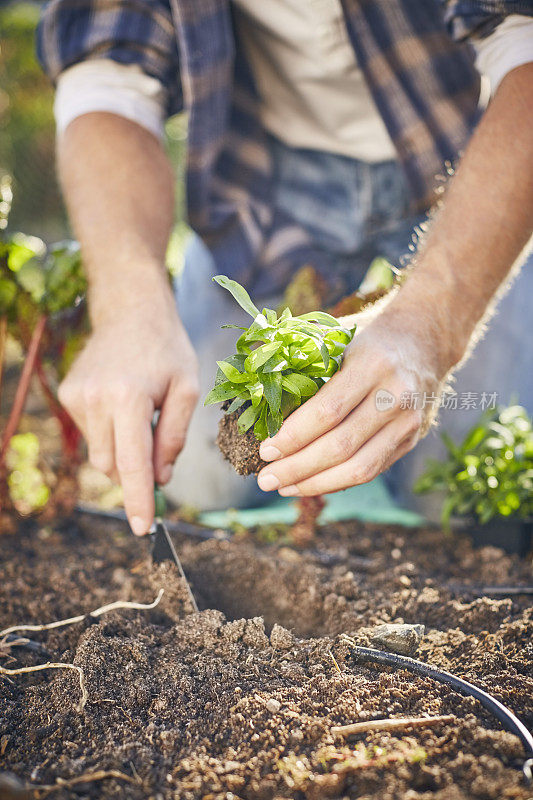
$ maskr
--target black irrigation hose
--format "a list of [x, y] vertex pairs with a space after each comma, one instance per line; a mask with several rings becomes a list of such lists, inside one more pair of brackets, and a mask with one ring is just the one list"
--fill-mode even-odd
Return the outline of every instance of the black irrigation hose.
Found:
[[[377, 663], [386, 666], [391, 666], [398, 669], [404, 669], [433, 679], [450, 686], [461, 694], [474, 697], [491, 713], [499, 720], [506, 729], [519, 737], [524, 747], [527, 757], [522, 766], [525, 779], [529, 784], [533, 777], [533, 737], [526, 727], [511, 711], [495, 698], [476, 686], [447, 672], [412, 658], [374, 649], [352, 645], [348, 642], [358, 661]], [[347, 636], [344, 641], [348, 640]]]

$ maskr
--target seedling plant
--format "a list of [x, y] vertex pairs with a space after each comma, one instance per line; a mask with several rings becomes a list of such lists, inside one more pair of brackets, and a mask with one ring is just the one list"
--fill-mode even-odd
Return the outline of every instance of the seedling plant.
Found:
[[354, 336], [355, 327], [345, 327], [334, 317], [322, 311], [314, 311], [294, 317], [287, 307], [279, 315], [269, 307], [259, 311], [244, 288], [235, 281], [221, 275], [213, 278], [219, 285], [228, 290], [239, 304], [254, 319], [250, 326], [223, 325], [227, 328], [235, 328], [242, 331], [236, 343], [236, 353], [219, 362], [214, 387], [205, 398], [205, 405], [228, 401], [227, 414], [243, 409], [238, 418], [238, 432], [243, 435], [251, 428], [258, 442], [276, 434], [286, 417], [317, 392], [322, 385], [340, 368], [344, 351]]

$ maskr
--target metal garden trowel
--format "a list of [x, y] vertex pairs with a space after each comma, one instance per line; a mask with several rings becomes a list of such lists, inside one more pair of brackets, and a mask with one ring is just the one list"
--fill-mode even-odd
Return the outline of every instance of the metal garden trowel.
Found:
[[169, 561], [175, 564], [182, 579], [186, 587], [190, 602], [194, 611], [198, 613], [198, 607], [176, 551], [165, 524], [162, 518], [166, 509], [166, 501], [157, 484], [154, 488], [155, 512], [154, 530], [150, 532], [152, 543], [152, 561], [156, 564]]

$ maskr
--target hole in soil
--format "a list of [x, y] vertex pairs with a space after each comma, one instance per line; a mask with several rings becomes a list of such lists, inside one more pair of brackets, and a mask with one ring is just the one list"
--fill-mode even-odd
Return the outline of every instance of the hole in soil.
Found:
[[295, 553], [296, 562], [292, 563], [267, 555], [259, 555], [252, 549], [243, 544], [238, 548], [230, 547], [224, 542], [210, 542], [192, 549], [183, 549], [183, 564], [200, 609], [216, 609], [222, 611], [228, 620], [262, 616], [268, 631], [277, 623], [287, 628], [300, 637], [319, 636], [330, 633], [326, 626], [325, 591], [326, 583], [321, 579], [315, 566], [304, 563]]

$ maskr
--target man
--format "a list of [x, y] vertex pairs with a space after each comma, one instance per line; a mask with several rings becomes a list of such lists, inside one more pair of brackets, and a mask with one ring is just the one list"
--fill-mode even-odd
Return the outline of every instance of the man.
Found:
[[[45, 7], [39, 33], [39, 56], [58, 88], [56, 104], [59, 170], [74, 229], [81, 243], [90, 286], [91, 339], [60, 389], [60, 396], [87, 438], [91, 463], [121, 481], [129, 520], [137, 535], [147, 532], [153, 517], [152, 481], [169, 482], [174, 461], [182, 449], [199, 392], [195, 346], [200, 357], [202, 394], [213, 379], [214, 359], [228, 354], [232, 344], [215, 333], [220, 323], [236, 316], [209, 278], [220, 271], [245, 283], [258, 302], [276, 299], [297, 267], [310, 263], [327, 279], [333, 295], [356, 287], [372, 249], [397, 257], [406, 247], [409, 230], [437, 197], [438, 180], [466, 145], [478, 117], [479, 84], [469, 45], [451, 39], [475, 41], [479, 66], [490, 75], [494, 95], [451, 183], [406, 282], [383, 311], [356, 336], [339, 373], [313, 398], [294, 413], [260, 451], [269, 465], [258, 475], [259, 488], [289, 497], [335, 491], [372, 479], [410, 451], [427, 427], [429, 408], [397, 402], [380, 412], [375, 397], [380, 389], [399, 397], [438, 395], [451, 370], [462, 361], [479, 326], [531, 236], [533, 216], [533, 2], [447, 2], [442, 10], [436, 0], [317, 0], [303, 5], [295, 0], [169, 0], [52, 1]], [[195, 233], [178, 293], [179, 317], [162, 267], [173, 214], [173, 178], [161, 144], [163, 117], [182, 108], [188, 111], [187, 203], [189, 219]], [[198, 410], [174, 479], [174, 497], [205, 506], [249, 501], [249, 488], [237, 499], [234, 477], [220, 465], [214, 450], [213, 412]], [[517, 387], [533, 396], [530, 346]], [[153, 441], [149, 423], [156, 408], [161, 412]], [[505, 371], [506, 356], [499, 349], [495, 374]], [[516, 284], [520, 300], [528, 290]], [[521, 332], [514, 319], [511, 336]]]

